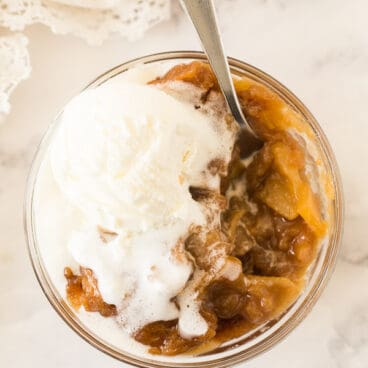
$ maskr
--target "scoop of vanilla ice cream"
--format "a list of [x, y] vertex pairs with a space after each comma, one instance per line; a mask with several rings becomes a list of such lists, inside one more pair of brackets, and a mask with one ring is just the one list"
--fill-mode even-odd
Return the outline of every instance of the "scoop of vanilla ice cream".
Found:
[[52, 146], [51, 163], [55, 177], [60, 187], [70, 201], [95, 223], [112, 230], [122, 229], [127, 232], [139, 232], [168, 225], [180, 219], [188, 223], [200, 223], [204, 220], [198, 204], [192, 199], [188, 189], [190, 185], [210, 187], [218, 186], [218, 177], [214, 177], [205, 169], [212, 158], [230, 159], [231, 137], [219, 133], [219, 126], [215, 125], [211, 117], [195, 110], [192, 105], [177, 100], [155, 87], [124, 82], [109, 83], [82, 93], [69, 103], [62, 114], [62, 120]]
[[[220, 178], [207, 168], [212, 159], [230, 160], [234, 135], [219, 118], [196, 110], [192, 104], [175, 98], [156, 87], [132, 81], [119, 80], [85, 91], [73, 99], [64, 110], [49, 153], [50, 163], [55, 181], [64, 198], [78, 214], [79, 220], [68, 238], [68, 250], [74, 260], [80, 265], [92, 269], [98, 281], [99, 289], [104, 300], [117, 306], [119, 314], [117, 318], [127, 331], [132, 332], [149, 322], [178, 318], [186, 337], [204, 334], [208, 326], [201, 316], [194, 297], [181, 298], [186, 307], [183, 313], [172, 299], [183, 291], [193, 271], [191, 262], [180, 248], [175, 248], [180, 242], [180, 238], [187, 235], [190, 225], [206, 225], [208, 212], [201, 204], [193, 200], [189, 190], [190, 186], [208, 187], [219, 191]], [[101, 228], [116, 233], [108, 240], [101, 238]]]

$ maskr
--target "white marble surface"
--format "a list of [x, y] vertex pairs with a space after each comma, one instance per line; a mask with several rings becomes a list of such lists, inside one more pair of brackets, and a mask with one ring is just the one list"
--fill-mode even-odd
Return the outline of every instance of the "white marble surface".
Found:
[[[303, 323], [285, 340], [270, 351], [242, 366], [248, 367], [345, 368], [368, 368], [368, 247], [365, 236], [368, 219], [368, 127], [367, 123], [368, 79], [368, 35], [366, 27], [368, 4], [367, 0], [218, 0], [221, 22], [228, 54], [245, 60], [263, 69], [284, 83], [301, 98], [317, 117], [329, 138], [340, 165], [346, 196], [346, 222], [342, 249], [335, 273], [318, 303]], [[26, 32], [30, 39], [30, 48], [33, 71], [30, 79], [20, 85], [11, 98], [12, 112], [0, 129], [0, 367], [6, 367], [121, 367], [125, 366], [91, 347], [67, 327], [51, 308], [42, 293], [33, 274], [27, 254], [22, 224], [22, 206], [25, 181], [33, 153], [42, 133], [58, 109], [85, 84], [104, 70], [131, 58], [154, 52], [176, 49], [198, 49], [199, 45], [189, 24], [181, 13], [177, 13], [170, 22], [157, 26], [142, 40], [132, 45], [116, 38], [97, 48], [88, 46], [78, 39], [67, 36], [54, 36], [44, 27], [32, 26]]]

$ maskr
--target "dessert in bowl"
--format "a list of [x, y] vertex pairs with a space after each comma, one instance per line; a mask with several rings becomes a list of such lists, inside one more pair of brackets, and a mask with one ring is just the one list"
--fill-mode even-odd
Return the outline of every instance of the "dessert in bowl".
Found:
[[228, 366], [250, 357], [271, 346], [295, 326], [314, 303], [333, 266], [341, 231], [341, 192], [336, 165], [326, 139], [311, 115], [299, 101], [277, 82], [258, 70], [238, 61], [231, 62], [235, 85], [244, 113], [261, 139], [265, 142], [263, 147], [245, 159], [240, 157], [242, 143], [237, 140], [238, 127], [228, 110], [213, 74], [200, 53], [171, 53], [151, 56], [117, 67], [99, 78], [67, 105], [51, 127], [38, 152], [30, 178], [26, 210], [26, 222], [31, 255], [37, 275], [50, 301], [67, 322], [92, 344], [120, 359], [143, 367]]

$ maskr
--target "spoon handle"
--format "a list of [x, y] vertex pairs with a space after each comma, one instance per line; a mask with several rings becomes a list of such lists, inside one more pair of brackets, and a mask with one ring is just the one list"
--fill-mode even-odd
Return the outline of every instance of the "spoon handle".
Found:
[[241, 110], [236, 94], [227, 60], [224, 54], [224, 50], [220, 34], [218, 27], [214, 5], [212, 0], [181, 0], [182, 5], [188, 14], [193, 24], [196, 29], [210, 64], [217, 78], [220, 87], [223, 93], [231, 111], [236, 121], [248, 130], [251, 130], [246, 121]]

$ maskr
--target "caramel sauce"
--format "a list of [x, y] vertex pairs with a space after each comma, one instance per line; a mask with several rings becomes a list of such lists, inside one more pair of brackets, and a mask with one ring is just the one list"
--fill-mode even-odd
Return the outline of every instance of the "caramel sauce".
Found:
[[66, 267], [64, 271], [64, 275], [67, 281], [66, 294], [69, 302], [77, 311], [82, 305], [87, 312], [99, 312], [102, 316], [107, 317], [113, 316], [117, 314], [115, 305], [108, 304], [104, 302], [98, 289], [98, 285], [97, 280], [94, 276], [92, 270], [86, 268], [80, 267], [80, 275], [74, 275], [72, 271], [69, 267]]

